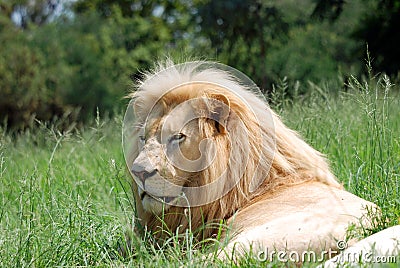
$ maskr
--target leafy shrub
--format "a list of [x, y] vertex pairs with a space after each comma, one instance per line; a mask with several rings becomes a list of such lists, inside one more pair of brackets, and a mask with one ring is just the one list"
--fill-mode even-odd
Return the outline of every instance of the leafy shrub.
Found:
[[23, 128], [32, 123], [34, 118], [47, 121], [55, 117], [66, 116], [74, 120], [83, 121], [93, 117], [97, 110], [111, 112], [117, 107], [122, 107], [122, 100], [127, 91], [130, 81], [129, 76], [143, 67], [150, 66], [156, 57], [162, 54], [165, 45], [170, 38], [168, 29], [162, 26], [154, 28], [157, 18], [152, 21], [140, 17], [130, 18], [124, 18], [116, 7], [113, 18], [103, 19], [95, 13], [83, 14], [73, 20], [65, 19], [23, 31], [14, 27], [12, 31], [8, 28], [0, 33], [0, 40], [4, 45], [0, 52], [0, 120], [14, 127]]

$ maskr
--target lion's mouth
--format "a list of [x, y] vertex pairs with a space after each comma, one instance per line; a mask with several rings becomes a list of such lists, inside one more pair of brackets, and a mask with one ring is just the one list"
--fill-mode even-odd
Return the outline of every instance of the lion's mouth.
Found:
[[149, 195], [145, 192], [143, 192], [140, 196], [141, 200], [144, 201], [142, 200], [146, 197], [144, 196], [148, 196], [156, 200], [163, 201], [161, 202], [169, 203], [173, 201], [178, 197], [174, 196], [168, 196], [154, 197]]

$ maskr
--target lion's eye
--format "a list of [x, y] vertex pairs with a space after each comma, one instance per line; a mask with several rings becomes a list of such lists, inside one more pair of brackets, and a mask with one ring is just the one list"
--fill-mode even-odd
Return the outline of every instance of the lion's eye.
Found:
[[173, 135], [170, 139], [170, 142], [180, 143], [181, 142], [184, 140], [185, 140], [186, 136], [184, 134], [181, 133]]
[[147, 141], [146, 140], [145, 136], [141, 135], [139, 137], [139, 142], [143, 144]]

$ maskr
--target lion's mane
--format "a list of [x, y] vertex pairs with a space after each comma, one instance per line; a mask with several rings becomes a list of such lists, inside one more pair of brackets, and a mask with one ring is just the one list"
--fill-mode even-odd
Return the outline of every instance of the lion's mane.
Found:
[[[230, 137], [230, 144], [225, 137], [215, 140], [219, 152], [213, 164], [199, 174], [200, 181], [205, 184], [211, 182], [216, 174], [220, 174], [219, 168], [223, 168], [229, 156], [224, 148], [231, 145], [231, 161], [227, 169], [226, 176], [234, 178], [243, 174], [236, 186], [221, 198], [211, 203], [189, 209], [180, 207], [171, 207], [162, 219], [143, 210], [137, 191], [138, 186], [134, 185], [137, 215], [141, 224], [156, 233], [162, 229], [168, 229], [174, 233], [178, 227], [180, 231], [190, 226], [193, 230], [200, 229], [203, 237], [209, 237], [215, 232], [215, 228], [201, 228], [207, 223], [215, 223], [230, 218], [236, 211], [249, 205], [283, 187], [287, 187], [307, 181], [318, 181], [337, 188], [342, 187], [335, 179], [324, 156], [306, 143], [295, 131], [291, 130], [284, 125], [277, 114], [273, 112], [263, 98], [244, 85], [228, 72], [215, 68], [210, 67], [204, 68], [205, 63], [200, 61], [182, 65], [175, 65], [170, 61], [158, 65], [153, 71], [144, 74], [143, 79], [138, 81], [137, 86], [130, 96], [134, 101], [136, 124], [143, 125], [146, 119], [147, 114], [155, 102], [169, 90], [182, 84], [193, 82], [203, 82], [221, 85], [229, 90], [222, 92], [229, 100], [231, 108], [240, 121], [244, 122], [244, 128], [239, 128], [233, 123], [227, 126]], [[210, 89], [202, 92], [181, 92], [181, 96], [175, 96], [166, 101], [172, 103], [195, 97], [200, 94], [216, 94]], [[248, 141], [249, 149], [248, 159], [244, 161], [242, 147], [244, 140]], [[129, 161], [133, 161], [140, 151], [134, 141]], [[252, 190], [251, 182], [257, 177], [262, 179], [262, 183]], [[207, 129], [203, 129], [201, 135], [207, 135]]]

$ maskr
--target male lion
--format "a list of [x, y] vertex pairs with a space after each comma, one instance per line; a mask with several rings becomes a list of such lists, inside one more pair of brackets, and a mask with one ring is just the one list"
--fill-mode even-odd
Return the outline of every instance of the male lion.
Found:
[[229, 227], [231, 239], [227, 247], [230, 252], [237, 246], [245, 250], [258, 246], [264, 249], [302, 252], [308, 250], [337, 250], [337, 241], [346, 239], [346, 229], [350, 223], [358, 224], [367, 220], [364, 216], [366, 207], [377, 207], [373, 204], [344, 190], [331, 172], [324, 156], [306, 143], [293, 131], [287, 128], [257, 92], [257, 88], [245, 75], [221, 65], [204, 62], [190, 62], [182, 65], [165, 64], [160, 66], [153, 72], [146, 75], [132, 95], [131, 109], [126, 114], [135, 119], [133, 124], [125, 123], [125, 138], [127, 153], [127, 163], [134, 179], [134, 191], [138, 221], [157, 237], [162, 238], [171, 233], [182, 233], [189, 227], [201, 238], [212, 237], [218, 230], [221, 220]]

